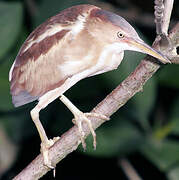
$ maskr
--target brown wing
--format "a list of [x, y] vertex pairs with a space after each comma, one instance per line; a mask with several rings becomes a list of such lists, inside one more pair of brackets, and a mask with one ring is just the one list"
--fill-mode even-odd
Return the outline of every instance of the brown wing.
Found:
[[[60, 85], [64, 81], [66, 77], [60, 74], [60, 70], [59, 72], [57, 66], [58, 61], [56, 61], [57, 57], [55, 57], [54, 51], [52, 52], [51, 53], [52, 48], [54, 49], [58, 47], [54, 46], [56, 45], [52, 46], [52, 44], [57, 42], [58, 38], [62, 38], [68, 31], [64, 30], [60, 32], [61, 33], [53, 36], [49, 37], [38, 43], [33, 44], [28, 50], [23, 53], [20, 50], [20, 52], [16, 59], [13, 69], [12, 73], [11, 86], [11, 93], [13, 96], [13, 103], [17, 106], [24, 104], [39, 98], [41, 96], [46, 92]], [[49, 47], [51, 49], [50, 51], [48, 51]]]
[[[11, 89], [12, 98], [14, 106], [20, 106], [28, 103], [33, 101], [37, 99], [50, 90], [54, 89], [60, 86], [70, 76], [82, 70], [79, 67], [86, 68], [86, 65], [82, 65], [77, 61], [76, 72], [71, 73], [67, 71], [68, 63], [64, 66], [66, 67], [64, 72], [63, 68], [65, 63], [64, 54], [64, 48], [69, 49], [68, 47], [65, 47], [65, 42], [72, 41], [73, 37], [71, 38], [66, 38], [69, 33], [77, 20], [78, 16], [91, 9], [96, 8], [95, 6], [87, 5], [83, 5], [70, 8], [63, 11], [59, 14], [49, 19], [32, 32], [25, 42], [21, 48], [10, 73]], [[72, 44], [75, 50], [76, 44]], [[81, 54], [81, 48], [78, 54]], [[75, 59], [79, 60], [80, 56]], [[66, 54], [68, 54], [69, 50], [68, 51]], [[83, 41], [79, 41], [83, 43]]]
[[75, 6], [63, 11], [59, 14], [49, 19], [32, 32], [25, 42], [21, 48], [10, 73], [11, 89], [12, 98], [14, 106], [20, 106], [26, 104], [35, 100], [42, 96], [45, 93], [60, 86], [69, 76], [71, 76], [69, 72], [65, 73], [63, 72], [61, 73], [59, 69], [60, 64], [64, 64], [64, 57], [62, 57], [63, 51], [63, 47], [66, 36], [70, 31], [73, 25], [79, 14], [81, 14], [85, 11], [93, 8], [96, 6], [85, 5], [80, 6]]

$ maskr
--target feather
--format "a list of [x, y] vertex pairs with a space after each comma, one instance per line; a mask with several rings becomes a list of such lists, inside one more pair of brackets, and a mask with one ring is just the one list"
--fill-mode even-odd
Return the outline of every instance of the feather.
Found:
[[13, 95], [12, 97], [12, 101], [15, 107], [18, 107], [23, 105], [34, 101], [38, 99], [40, 97], [36, 96], [32, 96], [26, 91], [22, 91], [17, 95]]
[[[75, 37], [83, 31], [84, 27], [85, 20], [88, 15], [88, 11], [92, 9], [97, 7], [90, 5], [82, 5], [80, 6], [76, 6], [63, 11], [55, 16], [52, 17], [35, 29], [29, 36], [22, 46], [11, 69], [9, 73], [9, 79], [11, 83], [11, 93], [13, 97], [13, 103], [17, 106], [22, 105], [37, 99], [47, 92], [62, 85], [66, 79], [74, 74], [79, 72], [86, 68], [89, 63], [83, 64], [85, 63], [79, 61], [81, 57], [77, 54], [81, 53], [81, 48], [77, 48], [77, 43], [79, 42], [74, 43]], [[69, 60], [72, 60], [72, 64], [77, 64], [74, 72], [68, 71], [67, 65]], [[65, 54], [68, 54], [69, 57], [73, 57], [74, 59], [65, 58]], [[69, 46], [70, 44], [73, 51], [68, 48], [70, 47], [65, 45], [67, 41]], [[75, 54], [75, 57], [69, 54]]]

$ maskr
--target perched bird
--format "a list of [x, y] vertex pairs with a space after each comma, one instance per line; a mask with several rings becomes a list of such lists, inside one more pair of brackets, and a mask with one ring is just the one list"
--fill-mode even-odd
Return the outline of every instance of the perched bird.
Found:
[[31, 110], [31, 116], [38, 130], [41, 140], [41, 149], [44, 159], [44, 164], [53, 169], [53, 167], [48, 156], [48, 150], [58, 138], [50, 139], [47, 138], [45, 131], [39, 119], [39, 112], [58, 97], [69, 109], [74, 114], [74, 122], [78, 127], [83, 147], [85, 147], [84, 134], [82, 127], [82, 122], [87, 122], [94, 139], [94, 146], [96, 146], [96, 136], [88, 116], [98, 116], [96, 117], [107, 119], [104, 115], [92, 113], [83, 113], [68, 100], [63, 94], [70, 88], [79, 81], [87, 77], [92, 76], [112, 70], [117, 68], [121, 62], [123, 58], [125, 50], [129, 50], [136, 51], [148, 54], [158, 59], [163, 63], [170, 63], [170, 61], [161, 54], [149, 46], [142, 40], [140, 38], [134, 28], [123, 18], [115, 14], [102, 9], [93, 5], [77, 5], [69, 8], [50, 18], [38, 27], [31, 33], [22, 46], [9, 72], [10, 90], [11, 91], [13, 104], [17, 107], [38, 100], [38, 104]]

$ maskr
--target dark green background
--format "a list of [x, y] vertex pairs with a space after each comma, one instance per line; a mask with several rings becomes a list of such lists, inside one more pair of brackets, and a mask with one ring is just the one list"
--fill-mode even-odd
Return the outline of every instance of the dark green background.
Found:
[[[119, 179], [126, 179], [125, 175], [119, 164], [121, 158], [126, 158], [132, 165], [143, 179], [150, 179], [149, 176], [156, 177], [160, 179], [164, 179], [175, 180], [179, 179], [179, 73], [179, 65], [165, 65], [145, 84], [144, 90], [136, 95], [123, 107], [111, 117], [111, 121], [107, 122], [97, 129], [97, 150], [93, 151], [91, 135], [87, 140], [87, 149], [84, 153], [81, 147], [58, 164], [56, 169], [57, 179], [100, 179], [98, 178], [108, 179], [115, 175]], [[30, 32], [47, 18], [57, 13], [61, 10], [76, 4], [85, 3], [90, 3], [87, 1], [63, 0], [13, 1], [0, 1], [0, 178], [5, 179], [10, 179], [18, 173], [39, 154], [40, 140], [29, 113], [37, 102], [17, 108], [13, 107], [9, 90], [8, 72], [17, 54], [20, 47]], [[83, 80], [78, 83], [65, 93], [68, 98], [78, 107], [85, 112], [89, 111], [119, 84], [124, 79], [132, 72], [140, 61], [146, 55], [134, 52], [126, 52], [124, 60], [117, 70]], [[73, 125], [71, 121], [72, 115], [66, 107], [58, 100], [56, 100], [40, 113], [40, 118], [46, 130], [49, 137], [58, 136], [62, 134], [69, 129]], [[104, 1], [97, 1], [102, 7], [107, 3], [106, 7], [110, 6], [117, 9], [121, 7], [126, 10], [130, 7], [137, 7], [143, 13], [148, 13], [151, 17], [153, 14], [153, 1], [129, 1], [125, 3], [119, 0]], [[151, 44], [155, 37], [155, 30], [154, 25], [149, 26], [133, 21], [132, 23], [145, 41]], [[179, 14], [179, 5], [175, 2], [175, 8], [172, 15], [173, 21], [177, 22]], [[53, 179], [52, 173], [49, 173], [41, 179]], [[96, 1], [89, 1], [92, 3]]]

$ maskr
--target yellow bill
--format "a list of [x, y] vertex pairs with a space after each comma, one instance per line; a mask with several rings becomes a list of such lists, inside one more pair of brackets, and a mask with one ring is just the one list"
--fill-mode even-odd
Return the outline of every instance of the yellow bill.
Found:
[[142, 52], [150, 55], [156, 58], [160, 61], [165, 64], [167, 63], [171, 63], [166, 57], [152, 48], [143, 41], [139, 39], [140, 40], [136, 39], [138, 40], [131, 40], [130, 43], [131, 44], [135, 47], [141, 51], [139, 52]]

